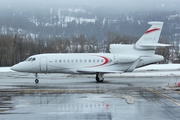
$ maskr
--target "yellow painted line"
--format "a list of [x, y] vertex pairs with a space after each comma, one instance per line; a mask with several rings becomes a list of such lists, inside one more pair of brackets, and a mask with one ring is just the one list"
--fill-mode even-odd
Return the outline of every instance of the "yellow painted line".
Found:
[[163, 97], [170, 101], [171, 102], [177, 105], [178, 106], [180, 106], [180, 104], [178, 100], [173, 99], [173, 98], [162, 93], [155, 90], [153, 90], [147, 87], [145, 87], [145, 89], [153, 93]]
[[7, 110], [0, 110], [0, 113], [5, 111]]

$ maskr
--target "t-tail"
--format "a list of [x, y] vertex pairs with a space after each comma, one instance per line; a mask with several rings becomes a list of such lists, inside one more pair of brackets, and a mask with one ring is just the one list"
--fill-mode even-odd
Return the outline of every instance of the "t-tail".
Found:
[[116, 53], [121, 54], [122, 49], [123, 50], [123, 54], [137, 54], [141, 56], [148, 55], [148, 56], [151, 55], [155, 54], [155, 51], [157, 47], [170, 46], [169, 44], [164, 44], [158, 43], [162, 29], [163, 25], [163, 22], [152, 21], [154, 22], [149, 22], [147, 23], [151, 25], [151, 26], [144, 34], [135, 44], [136, 45], [131, 45], [115, 44], [111, 44], [110, 47], [110, 52], [112, 53]]

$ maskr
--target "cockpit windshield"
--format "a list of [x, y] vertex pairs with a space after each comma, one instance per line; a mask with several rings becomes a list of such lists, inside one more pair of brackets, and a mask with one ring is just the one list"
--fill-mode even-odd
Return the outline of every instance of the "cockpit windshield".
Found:
[[32, 57], [31, 61], [35, 61], [37, 59], [33, 58]]
[[31, 58], [30, 57], [28, 61], [31, 61], [33, 59]]
[[31, 58], [28, 58], [24, 61], [27, 61]]
[[35, 58], [29, 57], [31, 58], [28, 58], [24, 61], [36, 61], [36, 58]]

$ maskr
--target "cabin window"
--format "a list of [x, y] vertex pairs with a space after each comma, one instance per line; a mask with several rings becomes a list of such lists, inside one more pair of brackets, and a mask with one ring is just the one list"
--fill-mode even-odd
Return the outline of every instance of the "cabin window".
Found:
[[57, 63], [57, 60], [54, 61]]
[[60, 63], [63, 61], [59, 60]]
[[77, 62], [78, 62], [77, 58], [76, 61]]
[[103, 59], [101, 59], [101, 62], [103, 62]]
[[93, 59], [93, 62], [95, 62], [95, 59]]
[[71, 62], [73, 63], [74, 61], [72, 58]]
[[84, 61], [85, 62], [87, 62], [86, 58]]
[[90, 62], [91, 62], [90, 58], [89, 61]]
[[63, 60], [64, 64], [66, 61], [67, 60]]
[[81, 58], [80, 61], [81, 62], [82, 62]]
[[97, 59], [97, 62], [99, 62], [99, 59]]
[[69, 63], [70, 61], [68, 58], [67, 62]]

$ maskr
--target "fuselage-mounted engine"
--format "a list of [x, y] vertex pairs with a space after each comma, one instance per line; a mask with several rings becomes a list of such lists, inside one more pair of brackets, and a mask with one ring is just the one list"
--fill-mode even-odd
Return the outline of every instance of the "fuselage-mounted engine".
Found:
[[139, 57], [138, 56], [126, 55], [119, 54], [115, 54], [113, 58], [115, 63], [131, 63], [136, 61]]

